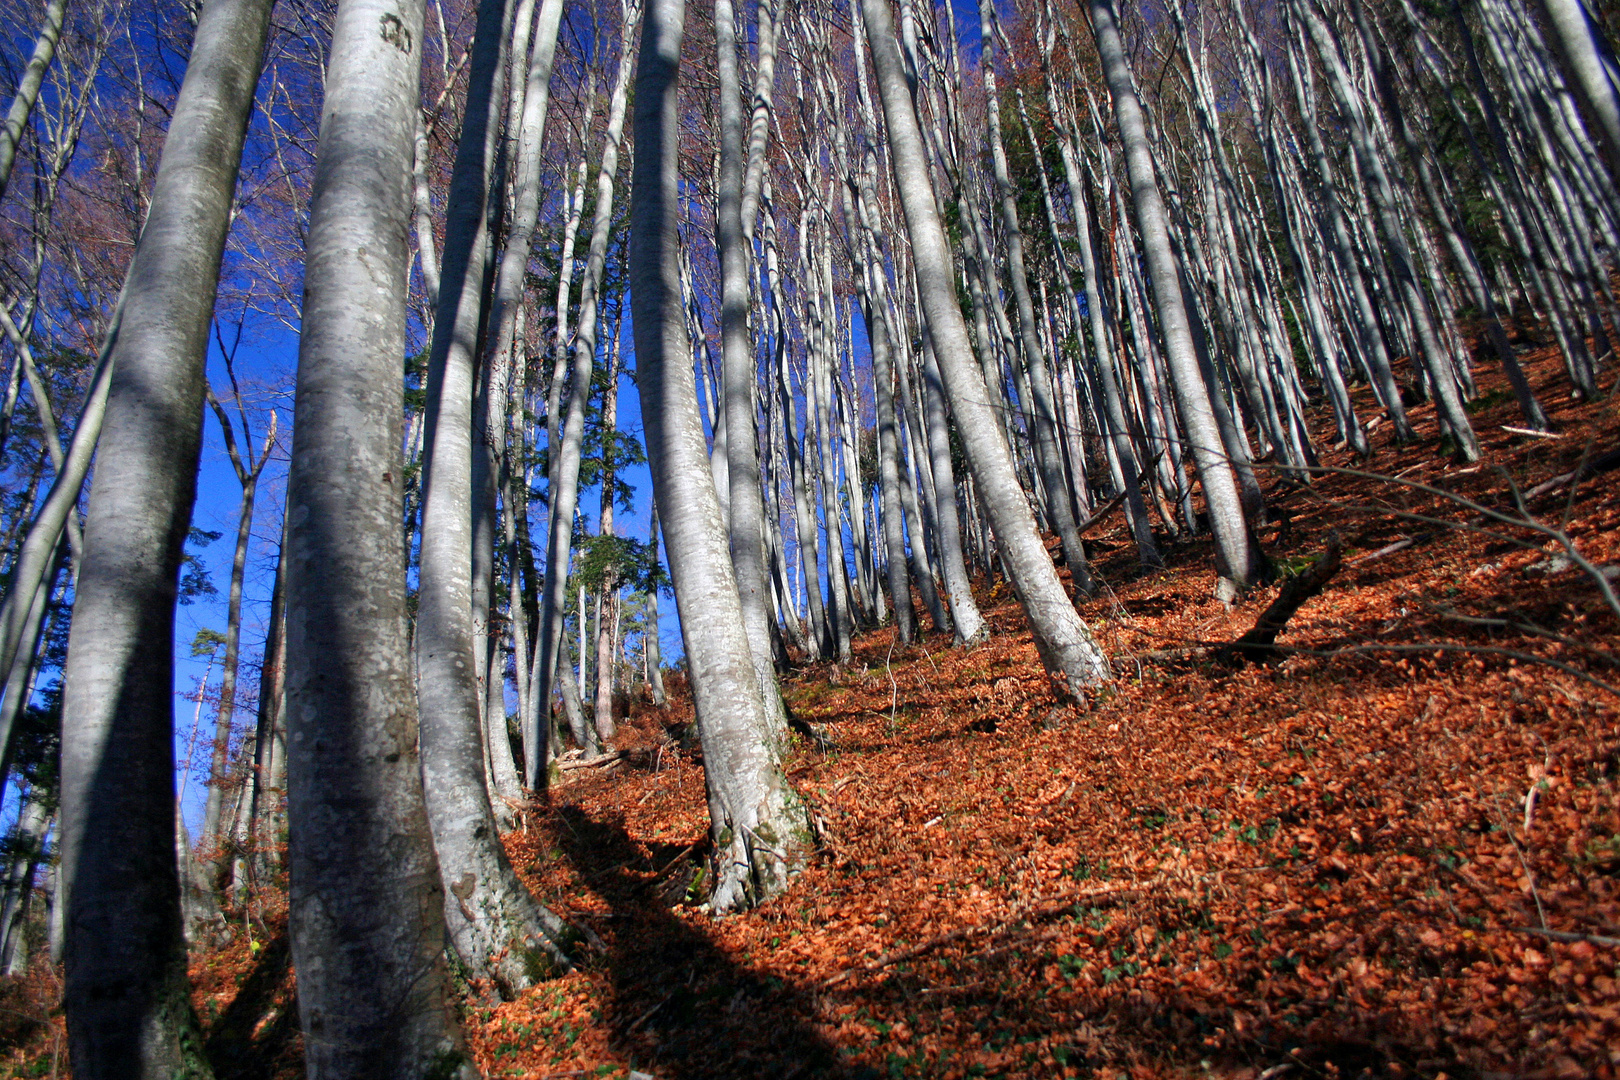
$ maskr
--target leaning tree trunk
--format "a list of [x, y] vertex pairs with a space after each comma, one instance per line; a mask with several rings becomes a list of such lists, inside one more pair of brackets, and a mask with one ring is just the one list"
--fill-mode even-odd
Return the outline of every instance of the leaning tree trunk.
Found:
[[1207, 385], [1200, 368], [1180, 278], [1180, 268], [1171, 244], [1166, 211], [1159, 188], [1145, 124], [1115, 16], [1113, 0], [1091, 0], [1090, 9], [1095, 39], [1113, 102], [1128, 172], [1147, 274], [1151, 281], [1172, 387], [1205, 497], [1216, 544], [1218, 573], [1242, 591], [1264, 576], [1264, 562], [1248, 524], [1231, 460], [1227, 456], [1209, 395], [1220, 390]]
[[779, 894], [808, 855], [811, 841], [809, 817], [781, 768], [782, 743], [771, 730], [750, 654], [719, 505], [707, 468], [707, 451], [698, 412], [689, 345], [681, 305], [676, 225], [679, 209], [677, 74], [684, 15], [684, 0], [648, 0], [645, 7], [637, 76], [635, 122], [637, 151], [633, 179], [629, 260], [634, 330], [647, 451], [676, 593], [704, 756], [715, 855], [710, 903], [716, 911], [732, 910]]
[[1381, 148], [1375, 140], [1367, 112], [1345, 67], [1336, 36], [1310, 0], [1292, 0], [1321, 59], [1328, 84], [1347, 123], [1356, 162], [1367, 179], [1365, 185], [1375, 210], [1374, 221], [1402, 296], [1417, 343], [1417, 355], [1428, 374], [1440, 422], [1452, 436], [1460, 453], [1469, 461], [1478, 461], [1481, 449], [1459, 398], [1453, 364], [1438, 338], [1429, 301], [1418, 281], [1392, 181], [1385, 166]]
[[958, 303], [950, 250], [938, 212], [913, 100], [910, 96], [888, 0], [862, 0], [861, 7], [887, 126], [892, 169], [905, 214], [921, 301], [973, 477], [990, 513], [999, 546], [1031, 625], [1035, 643], [1049, 674], [1066, 679], [1069, 692], [1078, 695], [1081, 687], [1108, 677], [1108, 662], [1069, 600], [1037, 532], [1025, 495], [1017, 483], [1012, 457], [988, 401], [988, 390], [976, 361]]
[[291, 938], [308, 1073], [312, 1080], [415, 1080], [428, 1074], [473, 1078], [449, 1004], [441, 884], [427, 824], [417, 747], [418, 723], [406, 624], [405, 552], [403, 538], [402, 382], [412, 149], [418, 94], [423, 5], [419, 0], [340, 0], [333, 33], [308, 234], [295, 428], [289, 484], [286, 634]]
[[73, 1071], [84, 1080], [209, 1074], [188, 995], [176, 855], [172, 685], [174, 614], [182, 552], [195, 500], [209, 324], [245, 133], [261, 65], [271, 5], [263, 0], [210, 0], [204, 6], [141, 236], [129, 269], [121, 318], [112, 327], [112, 381], [93, 488], [64, 678], [61, 829], [62, 880], [67, 902], [65, 1000]]
[[1018, 190], [1011, 181], [1001, 130], [1000, 103], [991, 49], [994, 36], [992, 25], [994, 7], [990, 0], [979, 0], [981, 35], [984, 48], [982, 73], [987, 99], [987, 132], [1007, 254], [1008, 275], [1014, 297], [1018, 335], [1028, 372], [1029, 422], [1035, 459], [1047, 491], [1047, 512], [1059, 537], [1075, 587], [1088, 595], [1095, 590], [1074, 516], [1074, 497], [1063, 466], [1058, 437], [1059, 420], [1047, 359], [1041, 345], [1025, 263], [1023, 237], [1017, 207]]
[[15, 160], [17, 149], [39, 95], [47, 71], [54, 56], [63, 26], [66, 0], [50, 0], [45, 11], [44, 18], [34, 51], [20, 79], [0, 135], [0, 197], [4, 196]]
[[1568, 70], [1571, 84], [1597, 127], [1613, 178], [1620, 183], [1620, 69], [1612, 45], [1604, 34], [1589, 0], [1539, 0], [1555, 45]]

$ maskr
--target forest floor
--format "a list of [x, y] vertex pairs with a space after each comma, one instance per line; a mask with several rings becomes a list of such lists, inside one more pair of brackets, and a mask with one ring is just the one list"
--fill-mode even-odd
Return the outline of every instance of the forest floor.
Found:
[[[1285, 655], [1268, 665], [1231, 666], [1210, 649], [1247, 631], [1278, 590], [1261, 588], [1230, 609], [1215, 601], [1208, 542], [1170, 545], [1166, 571], [1143, 575], [1118, 516], [1089, 536], [1103, 592], [1080, 607], [1118, 671], [1083, 707], [1055, 698], [1008, 587], [981, 582], [991, 642], [964, 652], [936, 633], [905, 647], [885, 628], [859, 638], [853, 663], [800, 666], [784, 683], [793, 710], [832, 737], [832, 749], [799, 746], [789, 772], [822, 824], [822, 849], [786, 895], [751, 913], [714, 921], [686, 897], [709, 843], [700, 751], [685, 734], [692, 707], [678, 691], [666, 709], [634, 704], [611, 765], [574, 770], [506, 844], [545, 902], [602, 939], [576, 971], [504, 1004], [465, 1003], [468, 1039], [487, 1078], [624, 1076], [633, 1068], [663, 1080], [764, 1077], [1616, 1077], [1620, 1064], [1620, 629], [1595, 583], [1548, 538], [1409, 484], [1433, 485], [1512, 515], [1513, 497], [1620, 448], [1620, 398], [1572, 403], [1556, 355], [1525, 357], [1561, 437], [1527, 437], [1494, 371], [1472, 413], [1488, 457], [1474, 467], [1435, 457], [1431, 408], [1413, 410], [1426, 444], [1395, 448], [1380, 427], [1370, 464], [1330, 451], [1323, 464], [1381, 472], [1267, 486], [1290, 520], [1261, 538], [1282, 569], [1300, 570], [1340, 534], [1344, 566], [1278, 638]], [[299, 1075], [282, 899], [269, 898], [232, 945], [193, 964], [200, 1011], [221, 1078]], [[1620, 564], [1620, 484], [1605, 472], [1545, 490], [1527, 505], [1600, 569]], [[37, 964], [27, 981], [4, 987], [0, 1028], [20, 1075], [43, 1075], [60, 1030], [52, 969]]]

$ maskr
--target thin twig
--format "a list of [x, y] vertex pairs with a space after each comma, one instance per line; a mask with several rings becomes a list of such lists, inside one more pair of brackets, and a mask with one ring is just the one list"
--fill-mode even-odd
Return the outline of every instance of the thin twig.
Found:
[[1549, 930], [1543, 927], [1512, 927], [1513, 931], [1541, 936], [1557, 941], [1570, 942], [1583, 942], [1611, 947], [1620, 947], [1620, 938], [1608, 936]]

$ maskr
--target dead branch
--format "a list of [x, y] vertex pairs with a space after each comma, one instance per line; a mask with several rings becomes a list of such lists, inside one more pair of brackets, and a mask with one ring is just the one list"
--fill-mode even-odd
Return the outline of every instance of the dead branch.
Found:
[[1564, 486], [1616, 468], [1620, 468], [1620, 450], [1612, 450], [1588, 461], [1576, 469], [1553, 477], [1531, 488], [1524, 493], [1524, 500], [1530, 501], [1552, 492]]
[[1228, 666], [1240, 667], [1247, 663], [1262, 663], [1279, 655], [1275, 646], [1276, 638], [1306, 601], [1318, 594], [1341, 567], [1342, 544], [1337, 532], [1329, 533], [1327, 550], [1309, 568], [1285, 581], [1277, 597], [1261, 614], [1252, 629], [1230, 645], [1217, 651], [1216, 658]]
[[1406, 549], [1415, 545], [1427, 542], [1439, 533], [1425, 533], [1403, 538], [1375, 551], [1357, 556], [1345, 562], [1345, 566], [1357, 566]]
[[565, 771], [603, 767], [623, 759], [623, 752], [616, 751], [595, 758], [570, 761], [560, 761], [556, 767]]
[[1582, 942], [1611, 947], [1620, 947], [1620, 938], [1607, 936], [1558, 931], [1535, 927], [1513, 927], [1516, 932], [1532, 934], [1563, 942]]

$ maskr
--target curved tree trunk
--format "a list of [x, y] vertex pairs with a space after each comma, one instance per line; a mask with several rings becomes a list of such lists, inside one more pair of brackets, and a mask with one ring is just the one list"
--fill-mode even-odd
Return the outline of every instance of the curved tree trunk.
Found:
[[951, 458], [945, 388], [926, 322], [923, 327], [923, 408], [927, 426], [927, 443], [934, 475], [936, 492], [935, 513], [939, 536], [942, 567], [957, 643], [968, 646], [982, 643], [988, 636], [988, 626], [978, 609], [971, 591], [971, 580], [963, 554], [954, 469]]
[[677, 73], [683, 24], [683, 0], [646, 0], [636, 87], [636, 144], [629, 262], [639, 383], [648, 453], [680, 614], [704, 756], [715, 851], [710, 903], [717, 912], [735, 909], [779, 894], [808, 855], [811, 843], [809, 817], [780, 766], [781, 742], [773, 736], [750, 655], [718, 503], [707, 470], [707, 450], [699, 418], [681, 299], [677, 245], [678, 187]]
[[[566, 423], [558, 430], [560, 450], [553, 452], [552, 528], [548, 536], [548, 574], [538, 649], [540, 669], [533, 676], [539, 685], [542, 707], [536, 710], [535, 723], [548, 723], [551, 690], [558, 672], [569, 548], [578, 493], [578, 474], [583, 432], [585, 401], [577, 392], [570, 400]], [[573, 344], [575, 388], [588, 386], [598, 339], [600, 295], [611, 231], [613, 205], [633, 61], [633, 38], [625, 40], [611, 100], [597, 181], [596, 201], [581, 289], [580, 305]], [[537, 790], [545, 781], [545, 764], [538, 748], [528, 774], [529, 787]], [[620, 6], [627, 32], [639, 8], [633, 1]], [[555, 514], [566, 511], [568, 527], [562, 529]], [[617, 378], [611, 380], [610, 395], [617, 395]], [[552, 574], [551, 566], [561, 567], [561, 577]], [[534, 738], [537, 747], [545, 747], [544, 739]], [[570, 719], [577, 709], [570, 704]], [[575, 732], [585, 731], [582, 722]]]
[[428, 451], [424, 490], [419, 613], [416, 628], [422, 764], [427, 808], [445, 889], [444, 912], [449, 940], [468, 978], [493, 980], [504, 995], [513, 996], [562, 960], [563, 923], [535, 902], [515, 872], [500, 840], [484, 770], [484, 740], [472, 611], [472, 404], [487, 259], [486, 199], [493, 167], [507, 10], [505, 0], [486, 0], [480, 5], [469, 77], [468, 103], [452, 183], [441, 294], [428, 375]]
[[714, 7], [719, 99], [719, 178], [716, 237], [721, 267], [721, 322], [730, 548], [752, 663], [759, 679], [763, 704], [775, 738], [786, 737], [786, 718], [776, 680], [764, 552], [764, 512], [757, 440], [755, 394], [757, 367], [749, 331], [749, 270], [751, 247], [743, 215], [745, 152], [734, 11], [731, 0], [716, 0]]
[[33, 54], [24, 70], [0, 134], [0, 197], [4, 196], [15, 160], [17, 148], [41, 89], [45, 75], [53, 59], [63, 26], [66, 0], [49, 0]]
[[[172, 691], [174, 613], [182, 551], [195, 498], [209, 325], [246, 126], [258, 80], [271, 6], [266, 0], [209, 0], [201, 16], [145, 223], [128, 273], [122, 316], [112, 328], [111, 384], [87, 526], [64, 680], [61, 830], [62, 880], [67, 902], [65, 1001], [74, 1074], [86, 1080], [207, 1075], [188, 995], [177, 876]], [[31, 586], [19, 594], [25, 608], [34, 595]]]

